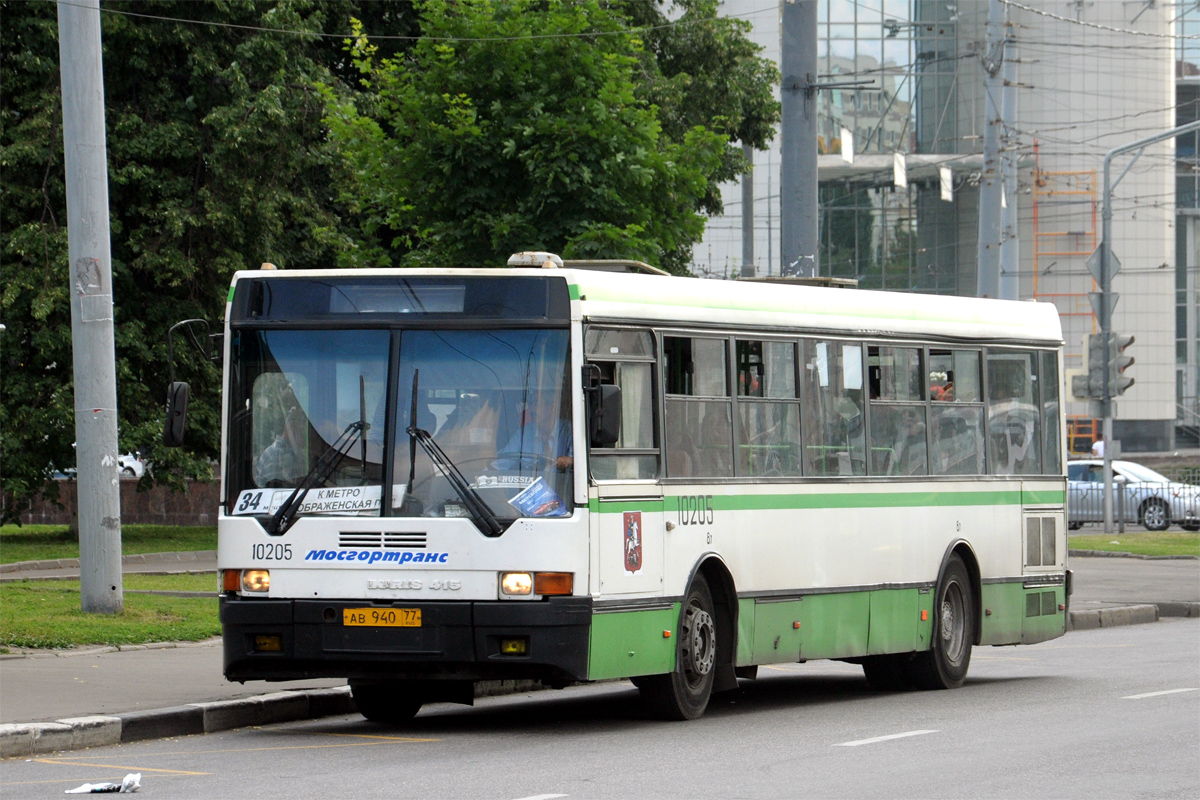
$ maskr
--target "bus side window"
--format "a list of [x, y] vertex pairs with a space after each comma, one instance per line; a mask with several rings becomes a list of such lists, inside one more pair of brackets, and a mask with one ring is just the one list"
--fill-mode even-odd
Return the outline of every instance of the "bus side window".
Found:
[[931, 473], [937, 475], [972, 475], [985, 474], [984, 423], [980, 377], [980, 353], [976, 350], [954, 350], [930, 348], [928, 362], [928, 382], [931, 405], [930, 415]]
[[737, 340], [736, 344], [738, 400], [736, 417], [738, 436], [737, 474], [741, 476], [766, 477], [799, 476], [801, 472], [801, 442], [799, 405], [796, 387], [796, 346], [793, 342]]
[[987, 400], [988, 412], [989, 458], [993, 474], [1006, 475], [1041, 474], [1041, 431], [1039, 402], [1037, 385], [1038, 371], [1036, 352], [991, 349], [987, 354]]
[[814, 476], [866, 475], [862, 344], [855, 342], [806, 339], [802, 341], [802, 364], [803, 404], [802, 419], [804, 443], [804, 474]]
[[585, 350], [589, 359], [588, 374], [595, 375], [594, 367], [599, 370], [599, 379], [602, 384], [615, 384], [621, 388], [621, 427], [618, 441], [610, 448], [590, 448], [589, 466], [592, 477], [597, 480], [653, 480], [659, 475], [659, 455], [655, 425], [654, 349], [650, 332], [619, 329], [589, 328], [585, 335]]
[[727, 340], [714, 338], [665, 336], [663, 369], [666, 398], [666, 448], [669, 477], [731, 477], [734, 473], [733, 465], [732, 408], [728, 388], [727, 363]]
[[868, 346], [868, 370], [871, 402], [870, 437], [870, 469], [872, 475], [923, 475], [928, 473], [927, 439], [924, 376], [921, 348], [876, 346]]
[[1059, 384], [1057, 358], [1057, 352], [1045, 351], [1041, 353], [1042, 363], [1041, 382], [1042, 398], [1042, 414], [1045, 433], [1045, 474], [1062, 474], [1062, 439], [1059, 421], [1060, 406], [1059, 401]]

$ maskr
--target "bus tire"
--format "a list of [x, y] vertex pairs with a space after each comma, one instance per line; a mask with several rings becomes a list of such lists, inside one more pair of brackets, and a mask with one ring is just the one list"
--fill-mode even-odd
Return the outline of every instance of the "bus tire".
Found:
[[915, 688], [932, 690], [957, 688], [963, 683], [969, 667], [975, 619], [975, 601], [969, 574], [961, 558], [956, 554], [951, 556], [938, 583], [933, 610], [934, 624], [930, 649], [916, 654], [908, 663], [908, 676]]
[[902, 691], [912, 688], [907, 665], [909, 656], [905, 654], [892, 654], [888, 655], [870, 656], [862, 658], [862, 665], [866, 679], [871, 688], [877, 691]]
[[638, 681], [639, 690], [654, 715], [666, 720], [686, 720], [698, 718], [704, 713], [710, 699], [714, 682], [717, 639], [713, 600], [706, 580], [702, 574], [697, 574], [687, 594], [681, 612], [676, 640], [676, 669], [669, 674], [642, 677]]
[[372, 722], [391, 724], [401, 723], [413, 718], [424, 704], [415, 689], [402, 680], [384, 684], [359, 684], [351, 683], [351, 691], [356, 707], [361, 715]]

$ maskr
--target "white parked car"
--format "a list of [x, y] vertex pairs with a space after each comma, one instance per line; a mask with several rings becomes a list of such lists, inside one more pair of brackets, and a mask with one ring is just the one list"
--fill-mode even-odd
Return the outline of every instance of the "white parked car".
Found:
[[[1114, 488], [1114, 516], [1122, 514], [1126, 522], [1138, 523], [1152, 531], [1166, 530], [1173, 522], [1190, 531], [1200, 530], [1200, 486], [1178, 483], [1140, 464], [1122, 460], [1113, 460]], [[1068, 464], [1068, 527], [1076, 530], [1085, 523], [1103, 521], [1103, 461], [1098, 459], [1073, 461]]]
[[118, 461], [122, 477], [141, 479], [145, 472], [146, 466], [137, 453], [129, 453], [118, 456]]

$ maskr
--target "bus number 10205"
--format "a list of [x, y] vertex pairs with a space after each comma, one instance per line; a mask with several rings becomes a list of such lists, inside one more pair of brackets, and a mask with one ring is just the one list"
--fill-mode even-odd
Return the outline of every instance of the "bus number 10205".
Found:
[[713, 495], [689, 495], [678, 497], [678, 519], [680, 525], [692, 525], [713, 524], [715, 519], [714, 510], [712, 502]]

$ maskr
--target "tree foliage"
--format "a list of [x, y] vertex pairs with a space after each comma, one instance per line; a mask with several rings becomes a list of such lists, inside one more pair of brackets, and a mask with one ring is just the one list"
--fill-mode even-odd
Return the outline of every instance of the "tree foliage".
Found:
[[[153, 481], [211, 476], [219, 442], [220, 376], [189, 347], [176, 345], [176, 376], [193, 384], [187, 447], [173, 452], [158, 445], [168, 365], [166, 330], [182, 318], [221, 319], [231, 273], [270, 261], [287, 268], [437, 263], [496, 264], [515, 249], [546, 248], [577, 257], [632, 256], [682, 271], [703, 228], [702, 212], [720, 208], [716, 185], [742, 169], [733, 139], [763, 145], [779, 112], [770, 92], [775, 72], [747, 39], [745, 22], [717, 19], [714, 0], [679, 0], [686, 24], [630, 33], [667, 22], [658, 0], [476, 0], [380, 3], [369, 0], [218, 0], [202, 3], [131, 0], [104, 4], [102, 19], [120, 440], [121, 451], [141, 448], [154, 463]], [[72, 364], [56, 10], [50, 2], [0, 2], [0, 169], [0, 323], [0, 468], [5, 520], [13, 520], [46, 486], [51, 469], [74, 463]], [[356, 23], [366, 35], [348, 49], [343, 36]]]
[[[777, 112], [770, 90], [774, 70], [759, 58], [738, 24], [715, 20], [715, 3], [685, 1], [685, 19], [675, 26], [651, 32], [656, 50], [645, 47], [639, 27], [667, 24], [655, 4], [512, 0], [508, 2], [429, 0], [417, 5], [423, 39], [401, 58], [378, 58], [368, 36], [354, 42], [353, 54], [372, 93], [370, 101], [335, 104], [327, 122], [351, 163], [350, 198], [359, 203], [376, 246], [368, 258], [399, 264], [497, 264], [515, 250], [546, 249], [571, 257], [630, 257], [684, 272], [691, 246], [702, 236], [705, 210], [719, 208], [718, 181], [733, 177], [742, 168], [741, 155], [727, 143], [736, 134], [761, 145]], [[725, 60], [710, 58], [718, 50]]]
[[[286, 267], [327, 267], [354, 241], [346, 235], [345, 208], [331, 196], [335, 160], [322, 123], [323, 103], [314, 86], [341, 86], [337, 74], [348, 66], [339, 40], [148, 19], [105, 12], [102, 17], [120, 448], [149, 450], [156, 478], [208, 477], [218, 449], [220, 384], [215, 370], [187, 347], [177, 347], [177, 376], [193, 385], [187, 448], [175, 452], [158, 446], [168, 368], [166, 333], [172, 323], [188, 318], [220, 319], [232, 272], [270, 261]], [[0, 190], [0, 308], [7, 331], [0, 335], [0, 429], [4, 438], [0, 455], [6, 519], [13, 519], [45, 484], [52, 464], [61, 468], [74, 463], [72, 361], [56, 10], [54, 3], [0, 3], [5, 33], [0, 39], [0, 160], [5, 174]], [[399, 29], [407, 23], [394, 6], [392, 21], [354, 3], [224, 1], [219, 3], [124, 2], [119, 10], [218, 23], [312, 32], [348, 29], [350, 17], [370, 13]]]

